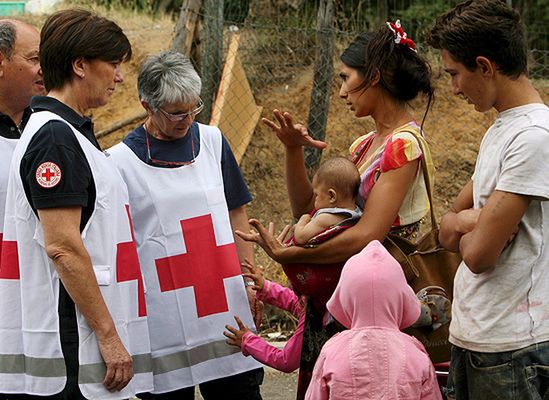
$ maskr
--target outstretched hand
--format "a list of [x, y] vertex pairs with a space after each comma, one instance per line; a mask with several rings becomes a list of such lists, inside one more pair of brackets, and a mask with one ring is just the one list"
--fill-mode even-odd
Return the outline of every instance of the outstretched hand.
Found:
[[274, 232], [275, 228], [274, 223], [270, 222], [267, 230], [257, 219], [250, 219], [249, 223], [255, 230], [250, 230], [250, 232], [244, 232], [237, 230], [234, 233], [246, 241], [254, 242], [261, 246], [268, 255], [274, 260], [278, 262], [284, 262], [284, 253], [288, 248], [283, 245], [283, 242], [287, 235], [290, 229], [290, 225], [286, 225], [280, 234], [276, 238]]
[[323, 149], [327, 147], [326, 143], [322, 141], [313, 139], [309, 134], [307, 128], [301, 124], [294, 124], [293, 119], [290, 113], [286, 112], [283, 113], [276, 108], [273, 112], [275, 119], [279, 122], [277, 123], [266, 118], [262, 118], [262, 122], [274, 131], [280, 141], [287, 147], [295, 147], [304, 146], [319, 149]]
[[241, 347], [242, 343], [242, 338], [245, 333], [249, 331], [249, 328], [245, 325], [243, 323], [238, 316], [234, 316], [235, 320], [238, 326], [238, 329], [229, 325], [225, 325], [226, 331], [222, 332], [227, 338], [226, 343], [234, 346]]

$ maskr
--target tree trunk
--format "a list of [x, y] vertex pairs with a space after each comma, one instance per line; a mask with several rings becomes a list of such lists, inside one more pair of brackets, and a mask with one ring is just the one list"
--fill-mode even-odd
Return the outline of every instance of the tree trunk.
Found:
[[172, 49], [173, 49], [182, 53], [187, 57], [191, 56], [191, 51], [195, 34], [198, 30], [196, 28], [198, 24], [198, 20], [201, 4], [201, 0], [184, 0], [181, 7], [180, 15], [175, 29], [175, 33], [172, 44]]
[[[308, 127], [310, 135], [314, 138], [320, 140], [325, 139], [327, 121], [333, 74], [334, 32], [334, 4], [333, 0], [321, 0], [318, 11], [317, 20], [317, 45], [316, 58], [308, 121]], [[305, 160], [309, 175], [312, 175], [320, 163], [321, 154], [321, 150], [305, 148]]]
[[389, 7], [388, 0], [378, 0], [377, 26], [380, 26], [386, 22], [389, 17]]
[[204, 40], [202, 44], [203, 51], [201, 59], [202, 97], [204, 104], [204, 109], [197, 117], [198, 122], [209, 123], [214, 99], [221, 76], [222, 63], [223, 25], [223, 1], [215, 0], [204, 0]]

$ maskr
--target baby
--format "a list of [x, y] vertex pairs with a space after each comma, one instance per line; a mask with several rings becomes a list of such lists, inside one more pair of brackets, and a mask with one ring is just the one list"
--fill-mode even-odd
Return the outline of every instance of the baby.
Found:
[[324, 162], [313, 177], [312, 185], [315, 198], [314, 207], [316, 211], [313, 215], [304, 214], [294, 227], [293, 244], [306, 245], [312, 239], [334, 227], [349, 221], [355, 221], [359, 219], [363, 212], [355, 205], [360, 183], [360, 175], [355, 165], [345, 157], [333, 157]]

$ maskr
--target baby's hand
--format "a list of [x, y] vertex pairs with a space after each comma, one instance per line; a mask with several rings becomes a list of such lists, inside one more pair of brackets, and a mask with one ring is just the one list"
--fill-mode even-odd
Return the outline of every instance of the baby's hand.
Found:
[[254, 283], [253, 289], [260, 291], [263, 290], [264, 285], [265, 281], [263, 274], [260, 268], [253, 265], [246, 259], [241, 263], [241, 267], [249, 271], [248, 273], [244, 273], [242, 274], [244, 277], [252, 279]]
[[305, 225], [310, 222], [312, 218], [310, 214], [306, 213], [301, 216], [297, 223], [299, 225]]
[[227, 344], [239, 347], [241, 347], [242, 343], [242, 338], [245, 333], [249, 331], [248, 327], [245, 325], [243, 323], [238, 316], [234, 316], [235, 319], [238, 325], [238, 329], [235, 328], [229, 325], [225, 325], [226, 330], [222, 333], [228, 338], [226, 341]]

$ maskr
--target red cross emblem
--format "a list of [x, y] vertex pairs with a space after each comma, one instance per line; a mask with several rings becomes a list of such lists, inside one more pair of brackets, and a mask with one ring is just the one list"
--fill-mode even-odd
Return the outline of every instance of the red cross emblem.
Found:
[[3, 234], [0, 233], [0, 279], [13, 279], [17, 280], [20, 279], [20, 275], [18, 259], [18, 250], [16, 241], [3, 241]]
[[206, 215], [180, 221], [187, 253], [155, 260], [161, 292], [165, 292], [192, 286], [194, 290], [198, 318], [228, 311], [228, 306], [223, 279], [241, 274], [235, 243], [217, 246], [211, 215]]
[[118, 243], [117, 246], [116, 266], [117, 272], [117, 282], [123, 282], [133, 280], [137, 280], [138, 286], [138, 317], [146, 316], [146, 304], [144, 290], [143, 277], [141, 273], [139, 261], [134, 238], [134, 234], [132, 222], [129, 211], [129, 206], [126, 204], [126, 210], [130, 226], [132, 238], [131, 242]]
[[36, 171], [35, 175], [37, 182], [41, 187], [46, 188], [52, 188], [56, 186], [61, 180], [62, 175], [61, 170], [58, 165], [52, 162], [44, 162], [39, 165]]

